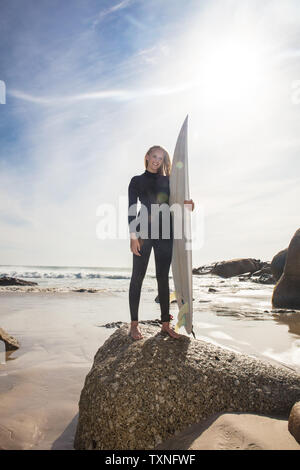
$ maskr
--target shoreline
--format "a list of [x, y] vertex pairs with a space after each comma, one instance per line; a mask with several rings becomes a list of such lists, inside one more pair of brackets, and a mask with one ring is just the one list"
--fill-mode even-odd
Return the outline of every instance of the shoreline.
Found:
[[[286, 368], [300, 372], [300, 334], [300, 311], [294, 313], [289, 311], [282, 313], [277, 309], [270, 310], [267, 314], [263, 314], [264, 305], [259, 311], [253, 313], [248, 307], [257, 300], [252, 297], [252, 290], [247, 298], [247, 292], [241, 291], [239, 299], [235, 298], [236, 294], [229, 293], [228, 301], [220, 308], [221, 301], [227, 300], [221, 292], [222, 297], [218, 301], [217, 294], [207, 294], [205, 298], [212, 298], [208, 301], [200, 300], [194, 302], [194, 330], [196, 334], [196, 338], [238, 352], [270, 362], [281, 365]], [[67, 307], [68, 315], [72, 315], [73, 306], [75, 318], [87, 309], [96, 317], [93, 326], [102, 326], [108, 323], [130, 323], [127, 289], [113, 290], [102, 289], [95, 292], [85, 291], [68, 291], [46, 290], [31, 292], [18, 289], [17, 291], [0, 291], [0, 296], [3, 310], [0, 327], [17, 338], [21, 332], [18, 325], [27, 323], [24, 315], [29, 315], [28, 320], [36, 321], [35, 317], [27, 311], [31, 307], [38, 312], [38, 322], [42, 325], [45, 318], [45, 327], [49, 326], [48, 321], [45, 317], [48, 308], [60, 309], [60, 302]], [[160, 318], [160, 306], [154, 301], [156, 290], [141, 293], [139, 321], [152, 321]], [[5, 315], [11, 310], [20, 314], [20, 322], [10, 321], [11, 314]], [[172, 324], [176, 323], [177, 304], [173, 303], [170, 307], [170, 312], [174, 317]], [[59, 316], [57, 322], [63, 322], [63, 318]], [[233, 304], [230, 299], [236, 299]], [[105, 317], [107, 311], [110, 315]]]

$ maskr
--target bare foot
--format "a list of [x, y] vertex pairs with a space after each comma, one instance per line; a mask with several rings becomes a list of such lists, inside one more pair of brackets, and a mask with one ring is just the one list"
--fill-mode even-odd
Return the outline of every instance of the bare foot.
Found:
[[163, 322], [162, 325], [161, 331], [164, 332], [168, 333], [169, 335], [170, 336], [177, 339], [180, 338], [180, 335], [174, 331], [174, 329], [170, 327], [170, 326], [169, 322]]
[[138, 322], [137, 321], [133, 321], [132, 320], [129, 334], [134, 340], [138, 340], [143, 338], [143, 336], [138, 326]]

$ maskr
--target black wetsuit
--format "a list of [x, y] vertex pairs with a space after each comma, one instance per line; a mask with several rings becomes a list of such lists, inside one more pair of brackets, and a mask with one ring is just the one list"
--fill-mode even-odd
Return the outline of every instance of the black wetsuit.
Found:
[[[154, 250], [156, 274], [161, 313], [161, 321], [166, 322], [170, 321], [169, 310], [169, 272], [172, 258], [173, 238], [173, 226], [171, 214], [169, 208], [169, 197], [170, 193], [169, 184], [169, 177], [145, 170], [143, 174], [133, 177], [130, 182], [128, 189], [128, 209], [136, 204], [138, 199], [146, 208], [148, 212], [147, 222], [144, 226], [140, 223], [137, 224], [133, 222], [136, 219], [136, 205], [132, 213], [128, 214], [129, 231], [135, 233], [140, 240], [141, 247], [140, 252], [141, 256], [133, 254], [133, 267], [129, 290], [129, 302], [131, 318], [132, 321], [138, 320], [138, 311], [142, 284], [145, 276], [151, 252], [152, 246]], [[166, 212], [166, 219], [159, 211], [159, 217], [153, 217], [153, 211], [151, 211], [151, 204], [158, 204], [157, 208], [163, 205]], [[169, 224], [166, 224], [167, 229], [164, 233], [162, 221], [166, 221], [169, 217]], [[142, 206], [137, 216], [141, 216], [145, 213]], [[154, 225], [157, 231], [152, 234], [151, 229]]]

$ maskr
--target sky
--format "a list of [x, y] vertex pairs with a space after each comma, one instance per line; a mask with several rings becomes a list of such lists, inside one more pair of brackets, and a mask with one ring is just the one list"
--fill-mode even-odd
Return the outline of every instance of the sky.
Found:
[[[190, 194], [195, 204], [192, 221], [194, 243], [193, 268], [212, 262], [241, 257], [251, 257], [267, 261], [287, 246], [299, 225], [300, 178], [299, 139], [300, 105], [300, 3], [296, 0], [143, 0], [1, 0], [0, 39], [0, 264], [52, 266], [131, 267], [132, 261], [127, 223], [128, 184], [131, 178], [144, 172], [144, 156], [149, 147], [157, 144], [166, 148], [172, 158], [178, 134], [185, 117], [189, 115], [188, 134]], [[106, 239], [99, 228], [105, 210], [109, 210], [111, 224]], [[155, 266], [152, 252], [150, 266]]]

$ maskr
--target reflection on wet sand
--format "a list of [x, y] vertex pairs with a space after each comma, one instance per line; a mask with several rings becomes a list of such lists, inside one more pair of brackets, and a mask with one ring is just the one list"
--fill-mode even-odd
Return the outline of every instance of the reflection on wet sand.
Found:
[[276, 312], [276, 310], [272, 310], [273, 314], [273, 318], [279, 323], [281, 323], [289, 326], [289, 333], [291, 333], [299, 336], [300, 338], [300, 311], [292, 310], [294, 311], [288, 311], [290, 310], [284, 311]]
[[268, 320], [265, 316], [264, 312], [254, 311], [247, 311], [246, 309], [238, 311], [228, 307], [224, 307], [222, 308], [218, 308], [216, 311], [216, 315], [219, 316], [228, 316], [234, 318], [232, 319], [241, 320], [250, 319], [256, 321], [264, 321]]
[[[278, 310], [272, 309], [271, 301], [273, 289], [272, 285], [254, 285], [246, 281], [240, 283], [235, 279], [229, 279], [221, 283], [218, 278], [211, 278], [209, 284], [194, 276], [194, 292], [196, 298], [193, 304], [196, 336], [200, 339], [217, 342], [217, 344], [269, 360], [274, 360], [285, 366], [300, 371], [299, 351], [300, 341], [300, 312], [288, 310]], [[213, 325], [212, 327], [201, 328], [204, 323]], [[216, 332], [216, 323], [219, 327]], [[213, 286], [214, 290], [208, 289]]]

